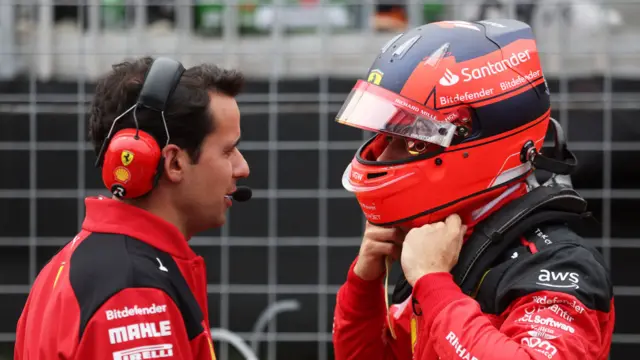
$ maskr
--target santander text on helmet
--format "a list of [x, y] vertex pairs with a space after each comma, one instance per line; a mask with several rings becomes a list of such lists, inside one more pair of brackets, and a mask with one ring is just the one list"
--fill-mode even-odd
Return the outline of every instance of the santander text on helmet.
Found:
[[476, 68], [464, 68], [460, 71], [464, 78], [463, 81], [466, 82], [483, 78], [501, 73], [507, 70], [518, 66], [521, 64], [531, 60], [530, 50], [526, 50], [522, 52], [512, 53], [509, 57], [497, 62], [492, 62], [488, 61], [486, 65]]

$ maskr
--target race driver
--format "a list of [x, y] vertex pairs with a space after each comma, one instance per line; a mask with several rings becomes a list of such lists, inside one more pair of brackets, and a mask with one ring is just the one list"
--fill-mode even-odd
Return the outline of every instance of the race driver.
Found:
[[[159, 93], [158, 82], [175, 79], [164, 113], [146, 108], [130, 111], [117, 122], [114, 131], [127, 131], [137, 126], [166, 147], [158, 147], [160, 176], [156, 186], [145, 195], [130, 199], [124, 198], [90, 197], [85, 200], [86, 215], [80, 232], [52, 258], [37, 276], [17, 326], [14, 360], [76, 359], [81, 360], [188, 359], [209, 360], [216, 359], [210, 333], [205, 261], [189, 247], [188, 241], [194, 234], [224, 225], [230, 202], [228, 196], [236, 191], [236, 181], [249, 175], [249, 167], [237, 147], [240, 136], [240, 116], [235, 97], [241, 89], [243, 79], [240, 73], [205, 64], [185, 69], [170, 60], [145, 57], [114, 65], [113, 70], [98, 82], [91, 107], [89, 127], [90, 137], [98, 153], [117, 117], [144, 99], [140, 95], [146, 78], [153, 72], [154, 79], [144, 93], [152, 98]], [[134, 176], [142, 174], [137, 165], [150, 155], [142, 153], [140, 142], [150, 140], [141, 134], [136, 140], [129, 142], [131, 152], [116, 153], [115, 161], [122, 161]], [[184, 72], [165, 72], [173, 64]]]
[[[561, 221], [552, 221], [521, 230], [507, 248], [494, 254], [484, 248], [505, 245], [497, 241], [477, 246], [477, 254], [494, 257], [472, 291], [464, 291], [453, 271], [476, 238], [490, 238], [502, 230], [494, 223], [517, 230], [515, 223], [538, 221], [534, 216], [523, 216], [527, 209], [508, 213], [535, 195], [558, 190], [558, 194], [544, 199], [550, 203], [587, 203], [565, 186], [538, 184], [533, 172], [535, 167], [566, 174], [575, 163], [557, 161], [541, 150], [547, 129], [553, 127], [562, 143], [562, 129], [550, 116], [550, 96], [530, 26], [512, 19], [477, 22], [447, 21], [420, 26], [394, 37], [381, 50], [371, 66], [367, 79], [358, 81], [337, 116], [338, 122], [376, 133], [358, 151], [343, 175], [343, 186], [355, 194], [367, 220], [359, 254], [350, 267], [345, 284], [339, 289], [334, 317], [333, 340], [336, 360], [426, 359], [509, 360], [534, 359], [607, 359], [614, 325], [613, 292], [608, 270], [598, 251], [586, 244], [572, 227]], [[387, 297], [388, 273], [393, 260], [399, 260], [404, 276], [396, 285], [390, 302]], [[465, 256], [465, 264], [478, 264], [483, 259]], [[548, 218], [563, 211], [540, 212]]]

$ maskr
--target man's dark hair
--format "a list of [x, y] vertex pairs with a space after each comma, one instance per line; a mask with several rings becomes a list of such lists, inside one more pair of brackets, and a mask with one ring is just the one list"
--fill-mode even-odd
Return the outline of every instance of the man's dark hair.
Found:
[[[211, 120], [209, 91], [218, 92], [234, 97], [239, 94], [244, 84], [244, 77], [239, 71], [222, 69], [212, 64], [203, 64], [186, 69], [182, 76], [178, 85], [169, 100], [165, 113], [171, 143], [177, 145], [188, 152], [193, 162], [198, 162], [202, 141], [210, 133], [215, 130]], [[135, 104], [140, 93], [145, 75], [154, 61], [153, 57], [145, 57], [132, 61], [126, 61], [112, 66], [113, 70], [98, 81], [90, 112], [89, 127], [89, 135], [97, 155], [106, 138], [115, 118]], [[136, 115], [141, 130], [148, 132], [163, 146], [166, 141], [166, 134], [160, 113], [148, 109], [138, 108]], [[135, 127], [132, 111], [119, 121], [114, 129], [114, 134], [121, 129]]]

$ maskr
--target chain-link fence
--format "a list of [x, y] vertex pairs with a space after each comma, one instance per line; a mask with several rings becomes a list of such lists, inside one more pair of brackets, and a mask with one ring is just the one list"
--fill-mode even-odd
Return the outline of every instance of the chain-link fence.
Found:
[[[359, 246], [363, 220], [356, 201], [341, 188], [340, 175], [367, 134], [334, 123], [333, 118], [357, 77], [362, 77], [383, 43], [407, 26], [445, 19], [469, 20], [500, 17], [520, 18], [531, 23], [540, 43], [541, 57], [553, 96], [554, 116], [562, 123], [581, 163], [573, 183], [587, 199], [602, 226], [587, 239], [601, 250], [612, 270], [617, 299], [617, 324], [611, 359], [633, 358], [640, 347], [640, 314], [635, 307], [640, 291], [640, 283], [633, 267], [640, 257], [640, 231], [635, 222], [640, 206], [640, 75], [640, 0], [592, 2], [587, 0], [521, 1], [394, 1], [384, 4], [370, 0], [233, 0], [214, 2], [195, 0], [38, 0], [0, 0], [0, 163], [3, 167], [0, 183], [0, 350], [10, 359], [16, 323], [34, 277], [51, 256], [77, 232], [84, 216], [84, 196], [105, 193], [97, 170], [93, 166], [94, 154], [86, 142], [86, 107], [91, 98], [96, 77], [122, 58], [149, 54], [172, 56], [188, 65], [205, 61], [242, 69], [251, 78], [246, 92], [240, 98], [243, 129], [242, 149], [253, 171], [246, 183], [255, 189], [252, 201], [232, 208], [226, 227], [198, 235], [192, 241], [193, 248], [207, 260], [211, 326], [230, 331], [261, 359], [332, 359], [331, 329], [335, 295]], [[244, 358], [222, 329], [216, 350], [219, 359]]]

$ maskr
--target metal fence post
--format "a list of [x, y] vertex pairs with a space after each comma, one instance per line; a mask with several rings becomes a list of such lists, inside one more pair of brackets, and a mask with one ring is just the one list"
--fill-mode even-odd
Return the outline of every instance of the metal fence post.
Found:
[[2, 49], [0, 53], [0, 79], [9, 79], [13, 77], [17, 69], [16, 53], [15, 22], [15, 5], [13, 4], [13, 0], [5, 0], [1, 6], [0, 4], [0, 49]]

